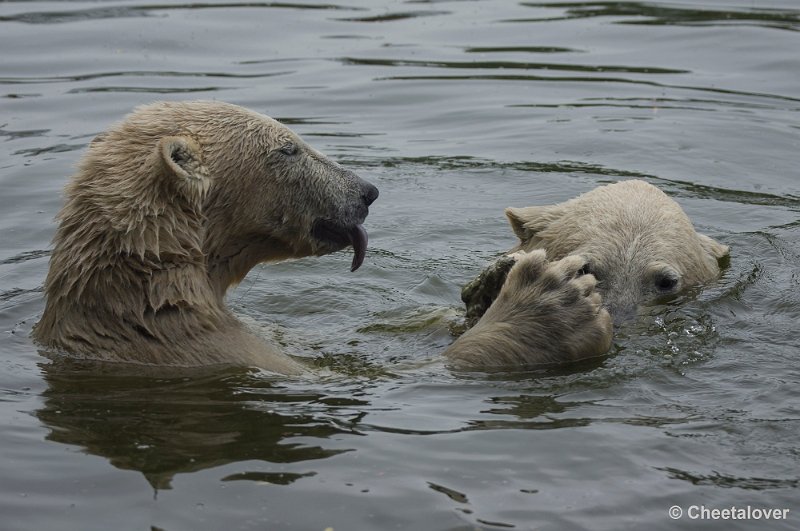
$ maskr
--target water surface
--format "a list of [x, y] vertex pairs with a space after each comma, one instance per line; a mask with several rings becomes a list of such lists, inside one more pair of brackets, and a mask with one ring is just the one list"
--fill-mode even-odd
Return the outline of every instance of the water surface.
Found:
[[[633, 2], [357, 1], [342, 3], [234, 3], [19, 1], [0, 2], [0, 367], [0, 527], [10, 530], [205, 529], [676, 529], [795, 529], [799, 525], [800, 339], [800, 177], [800, 10], [794, 0]], [[322, 151], [376, 184], [382, 192], [367, 222], [372, 244], [364, 267], [350, 275], [348, 253], [257, 267], [228, 297], [232, 308], [294, 354], [320, 368], [317, 379], [289, 380], [251, 371], [135, 371], [49, 360], [27, 338], [43, 307], [42, 287], [62, 189], [89, 140], [139, 103], [192, 98], [234, 102], [282, 120]], [[642, 178], [662, 188], [682, 205], [700, 230], [732, 247], [730, 266], [710, 288], [650, 309], [617, 336], [609, 357], [558, 370], [505, 374], [455, 374], [435, 361], [461, 319], [460, 286], [515, 240], [502, 215], [503, 207], [553, 203], [623, 178]], [[666, 512], [672, 506], [789, 508], [787, 522], [672, 521]]]

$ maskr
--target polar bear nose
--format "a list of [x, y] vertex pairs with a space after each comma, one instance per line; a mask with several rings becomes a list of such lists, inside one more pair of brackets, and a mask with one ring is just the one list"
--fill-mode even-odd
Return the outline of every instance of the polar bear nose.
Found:
[[361, 196], [366, 206], [370, 206], [379, 196], [379, 190], [373, 185], [367, 181], [361, 180]]
[[615, 327], [619, 327], [627, 323], [632, 321], [636, 318], [638, 309], [636, 304], [627, 304], [611, 301], [604, 305], [611, 316]]

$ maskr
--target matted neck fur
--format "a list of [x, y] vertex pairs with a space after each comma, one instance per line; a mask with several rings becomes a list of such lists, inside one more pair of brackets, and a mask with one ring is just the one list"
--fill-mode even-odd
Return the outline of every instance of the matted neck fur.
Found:
[[302, 367], [248, 331], [224, 306], [224, 293], [259, 262], [330, 253], [352, 245], [355, 253], [353, 270], [363, 261], [367, 240], [362, 224], [379, 192], [375, 187], [321, 155], [278, 121], [237, 106], [218, 102], [198, 101], [179, 103], [158, 103], [138, 108], [121, 123], [94, 139], [66, 190], [45, 287], [48, 304], [32, 335], [43, 345], [83, 357], [115, 361], [186, 366], [228, 363], [257, 366], [280, 373], [301, 373]]

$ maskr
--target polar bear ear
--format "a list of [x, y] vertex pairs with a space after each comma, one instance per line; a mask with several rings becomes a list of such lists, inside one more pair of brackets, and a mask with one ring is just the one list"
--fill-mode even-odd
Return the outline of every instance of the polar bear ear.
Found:
[[729, 255], [730, 251], [728, 246], [720, 243], [713, 239], [703, 234], [698, 233], [697, 235], [703, 250], [714, 259], [718, 261]]
[[159, 141], [158, 150], [161, 159], [168, 174], [176, 179], [178, 190], [184, 193], [189, 199], [200, 200], [204, 197], [210, 184], [210, 180], [207, 169], [203, 163], [200, 148], [196, 141], [188, 137], [164, 137]]
[[552, 222], [561, 217], [562, 213], [561, 205], [550, 205], [546, 206], [538, 206], [518, 208], [511, 207], [505, 208], [505, 213], [515, 234], [519, 237], [522, 243], [527, 242], [539, 232], [549, 226]]

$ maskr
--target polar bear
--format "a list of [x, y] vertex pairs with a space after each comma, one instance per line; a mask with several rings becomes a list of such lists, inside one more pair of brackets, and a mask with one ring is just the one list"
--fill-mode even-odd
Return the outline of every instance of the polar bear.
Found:
[[368, 237], [362, 225], [379, 190], [316, 151], [280, 122], [238, 106], [212, 101], [187, 102], [162, 102], [136, 108], [124, 121], [94, 139], [67, 188], [45, 286], [46, 308], [32, 335], [41, 345], [80, 357], [147, 364], [183, 366], [222, 364], [250, 365], [285, 374], [303, 373], [303, 367], [256, 336], [232, 315], [224, 303], [225, 292], [259, 262], [331, 253], [352, 245], [354, 252], [352, 271], [363, 263]]
[[[607, 311], [617, 324], [634, 317], [640, 305], [674, 295], [689, 287], [701, 285], [720, 276], [720, 261], [729, 255], [729, 248], [707, 236], [696, 232], [690, 220], [678, 204], [655, 186], [640, 180], [631, 180], [603, 186], [561, 204], [505, 209], [513, 230], [520, 240], [519, 244], [464, 288], [462, 298], [467, 307], [467, 323], [475, 325], [476, 331], [470, 330], [449, 348], [446, 355], [460, 365], [495, 365], [503, 362], [490, 344], [497, 330], [511, 326], [519, 338], [516, 349], [526, 349], [528, 363], [532, 364], [594, 356], [605, 352], [610, 345], [611, 327], [603, 312]], [[556, 285], [542, 274], [552, 267], [562, 283], [556, 287], [562, 291], [573, 282], [571, 301], [585, 311], [591, 307], [595, 312], [586, 314], [583, 322], [576, 321], [566, 308], [555, 305], [548, 299], [545, 284]], [[514, 272], [522, 267], [538, 272], [527, 274], [527, 282], [520, 282]], [[464, 344], [470, 344], [470, 353], [484, 349], [484, 356], [460, 354]], [[546, 252], [546, 258], [541, 254], [527, 256], [531, 251]], [[537, 340], [522, 340], [533, 335]], [[557, 261], [549, 267], [546, 260]]]

